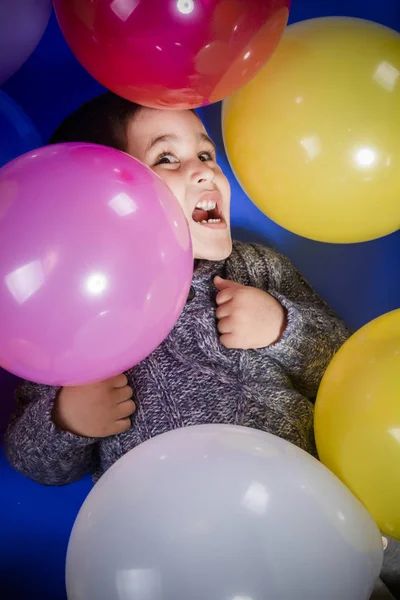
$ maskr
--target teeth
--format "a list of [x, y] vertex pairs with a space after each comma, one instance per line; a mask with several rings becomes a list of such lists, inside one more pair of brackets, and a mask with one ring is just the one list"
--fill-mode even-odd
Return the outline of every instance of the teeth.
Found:
[[207, 221], [208, 220], [204, 220], [200, 223], [205, 224], [216, 224], [221, 222], [221, 219], [210, 219]]
[[200, 201], [196, 206], [196, 208], [201, 209], [206, 211], [210, 211], [215, 209], [216, 207], [216, 203], [211, 201], [207, 201], [203, 200], [205, 201]]

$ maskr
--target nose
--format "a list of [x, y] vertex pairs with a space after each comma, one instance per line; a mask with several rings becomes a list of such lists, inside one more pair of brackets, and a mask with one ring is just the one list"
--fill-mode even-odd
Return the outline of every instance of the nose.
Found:
[[195, 184], [208, 183], [213, 183], [215, 176], [213, 169], [209, 166], [207, 162], [203, 162], [197, 159], [190, 165], [190, 174], [191, 182]]

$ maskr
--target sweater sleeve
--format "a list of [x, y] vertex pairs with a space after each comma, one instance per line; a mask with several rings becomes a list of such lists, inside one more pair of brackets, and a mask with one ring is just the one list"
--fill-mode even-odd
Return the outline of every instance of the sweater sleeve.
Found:
[[52, 419], [52, 411], [55, 398], [60, 389], [28, 382], [23, 382], [16, 391], [17, 408], [8, 427], [5, 438], [5, 446], [7, 458], [13, 467], [18, 471], [39, 483], [46, 485], [62, 485], [76, 481], [88, 473], [94, 470], [97, 457], [97, 439], [81, 437], [57, 428]]
[[237, 250], [245, 261], [249, 285], [262, 289], [278, 300], [287, 312], [287, 326], [280, 340], [273, 345], [261, 350], [281, 365], [298, 391], [310, 398], [315, 398], [323, 375], [334, 355], [351, 334], [345, 325], [328, 306], [313, 290], [303, 277], [293, 266], [287, 258], [268, 248], [255, 245], [240, 245]]

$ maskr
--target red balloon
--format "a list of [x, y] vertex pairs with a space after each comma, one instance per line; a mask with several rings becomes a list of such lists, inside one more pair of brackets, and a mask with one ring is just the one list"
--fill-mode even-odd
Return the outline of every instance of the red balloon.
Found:
[[288, 19], [290, 0], [54, 0], [57, 18], [66, 39], [78, 60], [105, 87], [134, 102], [156, 108], [182, 109], [199, 107], [221, 100], [249, 81], [273, 53], [283, 33]]

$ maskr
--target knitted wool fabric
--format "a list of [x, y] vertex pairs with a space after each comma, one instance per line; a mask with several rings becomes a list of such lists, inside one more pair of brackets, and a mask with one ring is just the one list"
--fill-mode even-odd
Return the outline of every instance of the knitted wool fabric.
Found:
[[[316, 294], [286, 258], [267, 248], [251, 244], [235, 243], [230, 258], [221, 262], [200, 261], [195, 270], [191, 293], [179, 320], [168, 337], [149, 357], [126, 373], [133, 390], [137, 409], [132, 418], [132, 428], [121, 434], [100, 439], [81, 437], [58, 429], [51, 420], [52, 409], [58, 388], [24, 382], [17, 392], [18, 407], [6, 434], [6, 451], [11, 464], [19, 471], [43, 484], [59, 485], [74, 481], [90, 471], [95, 481], [121, 456], [145, 440], [172, 429], [199, 424], [213, 423], [234, 424], [256, 428], [282, 437], [312, 454], [316, 454], [313, 432], [313, 402], [322, 376], [332, 357], [349, 335], [345, 326]], [[265, 290], [275, 297], [286, 309], [288, 317], [287, 327], [281, 339], [275, 345], [259, 350], [228, 350], [219, 341], [215, 312], [217, 291], [212, 282], [216, 275]]]

